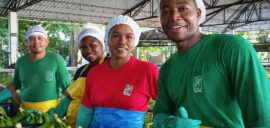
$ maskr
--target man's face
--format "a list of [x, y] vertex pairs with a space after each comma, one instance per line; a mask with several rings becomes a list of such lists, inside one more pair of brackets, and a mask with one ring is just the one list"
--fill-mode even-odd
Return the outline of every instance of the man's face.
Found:
[[192, 36], [198, 32], [199, 32], [199, 28], [198, 24], [200, 17], [200, 10], [198, 9], [194, 0], [161, 0], [160, 7], [160, 15], [161, 25], [163, 29], [166, 34], [172, 41], [177, 42], [181, 42], [186, 40], [192, 38]]
[[46, 48], [47, 48], [49, 42], [48, 39], [43, 36], [35, 35], [34, 36], [30, 36], [27, 40], [27, 45], [30, 51], [30, 53], [35, 54], [40, 54], [46, 52]]
[[109, 47], [112, 57], [121, 58], [125, 58], [130, 56], [133, 48], [134, 47], [135, 37], [134, 33], [131, 28], [127, 25], [121, 24], [117, 25], [115, 25], [115, 26], [111, 28], [109, 35]]
[[81, 52], [81, 53], [84, 58], [85, 59], [91, 63], [97, 64], [97, 62], [98, 64], [101, 58], [102, 58], [103, 52], [103, 48], [101, 42], [97, 39], [91, 36], [87, 36], [83, 38], [81, 44], [80, 48]]

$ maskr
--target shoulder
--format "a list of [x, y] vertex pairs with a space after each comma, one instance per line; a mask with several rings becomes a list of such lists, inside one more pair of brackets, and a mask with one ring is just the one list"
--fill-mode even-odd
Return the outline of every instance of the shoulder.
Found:
[[21, 61], [27, 59], [28, 58], [28, 54], [26, 54], [24, 55], [20, 57], [19, 57], [17, 61]]
[[82, 70], [87, 64], [84, 65], [80, 67], [76, 70], [76, 74], [81, 72]]
[[212, 35], [208, 35], [210, 39], [212, 39], [216, 41], [228, 43], [235, 43], [244, 42], [248, 42], [248, 40], [247, 40], [241, 36], [239, 35], [224, 34], [216, 34]]
[[95, 75], [95, 72], [102, 72], [107, 69], [108, 64], [108, 60], [110, 59], [106, 59], [105, 61], [100, 64], [96, 65], [90, 68], [92, 69], [89, 71], [93, 73], [93, 71]]
[[46, 55], [52, 57], [59, 58], [63, 59], [63, 57], [59, 54], [55, 52], [49, 51], [48, 50], [46, 54], [48, 54]]
[[49, 51], [46, 53], [46, 57], [47, 56], [49, 60], [53, 61], [54, 60], [59, 63], [64, 63], [65, 61], [63, 57], [59, 54], [54, 52]]
[[133, 57], [130, 59], [132, 59], [134, 63], [133, 62], [134, 66], [135, 66], [142, 69], [143, 70], [148, 71], [151, 70], [149, 71], [153, 70], [158, 69], [158, 66], [150, 62], [145, 61], [137, 59], [138, 58]]
[[28, 60], [28, 54], [27, 54], [25, 55], [24, 55], [17, 59], [19, 60], [16, 61], [16, 65], [20, 65], [19, 64], [24, 62]]
[[206, 41], [208, 41], [207, 45], [211, 47], [214, 47], [218, 49], [224, 49], [229, 50], [227, 49], [242, 48], [248, 48], [248, 49], [252, 47], [252, 46], [249, 41], [244, 38], [243, 37], [239, 35], [223, 34], [216, 34], [212, 35], [208, 35], [208, 40]]

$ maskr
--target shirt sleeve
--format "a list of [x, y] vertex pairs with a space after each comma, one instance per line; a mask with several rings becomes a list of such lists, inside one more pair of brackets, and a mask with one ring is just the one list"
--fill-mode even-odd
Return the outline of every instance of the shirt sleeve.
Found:
[[150, 91], [151, 98], [155, 99], [157, 98], [158, 88], [158, 78], [159, 70], [157, 66], [153, 64], [152, 63], [149, 69], [149, 77], [148, 77], [149, 79], [148, 84], [150, 87], [149, 93]]
[[176, 110], [175, 109], [174, 104], [170, 98], [168, 92], [166, 85], [166, 62], [161, 68], [159, 73], [158, 82], [158, 96], [153, 109], [154, 115], [156, 115], [160, 113], [164, 113], [173, 115]]
[[64, 60], [60, 55], [56, 58], [59, 58], [57, 59], [58, 61], [58, 69], [56, 73], [56, 76], [58, 87], [60, 87], [64, 93], [66, 89], [71, 82], [71, 79]]
[[230, 78], [234, 89], [234, 94], [236, 97], [240, 107], [245, 127], [270, 127], [270, 91], [269, 93], [270, 87], [270, 83], [268, 77], [267, 79], [267, 74], [260, 61], [254, 49], [249, 42], [241, 37], [238, 37], [231, 41], [236, 43], [228, 43], [231, 45], [230, 48], [227, 52], [225, 57], [230, 73], [229, 80]]

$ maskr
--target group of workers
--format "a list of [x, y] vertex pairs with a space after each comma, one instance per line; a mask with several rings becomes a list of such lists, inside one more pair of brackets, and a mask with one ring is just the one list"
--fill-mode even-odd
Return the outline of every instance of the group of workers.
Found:
[[[114, 17], [107, 22], [104, 39], [97, 28], [85, 28], [79, 34], [77, 43], [82, 55], [89, 63], [78, 68], [72, 83], [66, 68], [64, 59], [58, 54], [46, 50], [49, 40], [46, 30], [39, 26], [31, 26], [26, 33], [26, 42], [30, 53], [19, 58], [15, 67], [15, 74], [12, 82], [5, 90], [0, 93], [0, 99], [3, 100], [12, 95], [12, 102], [25, 110], [38, 110], [49, 113], [52, 119], [54, 114], [66, 119], [66, 123], [71, 127], [96, 128], [142, 128], [144, 124], [144, 115], [148, 108], [148, 103], [151, 98], [156, 100], [153, 110], [154, 116], [154, 128], [185, 128], [205, 126], [210, 127], [240, 128], [245, 127], [270, 127], [270, 81], [254, 49], [247, 40], [240, 36], [223, 34], [207, 35], [200, 32], [199, 25], [205, 20], [206, 10], [202, 0], [161, 0], [159, 4], [161, 25], [164, 32], [176, 45], [177, 51], [160, 68], [149, 62], [142, 61], [132, 56], [132, 50], [138, 45], [141, 32], [139, 25], [130, 17], [121, 15]], [[104, 51], [105, 46], [109, 47], [110, 55]], [[64, 97], [60, 98], [59, 90], [63, 91]]]

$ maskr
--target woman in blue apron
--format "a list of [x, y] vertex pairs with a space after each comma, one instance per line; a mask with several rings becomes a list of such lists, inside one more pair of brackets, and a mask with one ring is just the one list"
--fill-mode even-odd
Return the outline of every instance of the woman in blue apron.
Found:
[[88, 74], [86, 78], [86, 86], [82, 102], [76, 124], [77, 128], [80, 126], [84, 128], [90, 127], [95, 128], [142, 128], [144, 123], [144, 117], [145, 113], [148, 108], [148, 103], [151, 98], [156, 99], [157, 93], [158, 74], [159, 70], [157, 66], [151, 63], [140, 60], [132, 56], [132, 50], [138, 45], [141, 32], [137, 23], [129, 17], [120, 15], [113, 18], [107, 23], [105, 34], [105, 43], [108, 44], [111, 55], [110, 59], [92, 69]]

